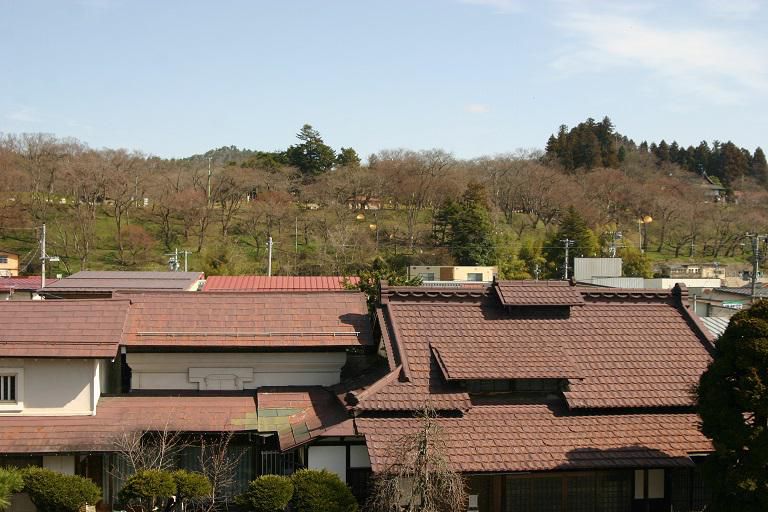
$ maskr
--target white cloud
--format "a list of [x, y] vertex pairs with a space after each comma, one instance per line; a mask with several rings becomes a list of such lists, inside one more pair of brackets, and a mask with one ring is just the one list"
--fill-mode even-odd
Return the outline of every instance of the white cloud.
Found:
[[467, 104], [464, 108], [465, 112], [476, 114], [482, 114], [490, 112], [490, 106], [486, 104], [474, 103], [470, 103], [472, 104]]
[[709, 14], [717, 17], [735, 20], [741, 20], [748, 19], [756, 14], [761, 8], [761, 4], [759, 0], [706, 0], [705, 7]]
[[518, 12], [522, 8], [520, 0], [459, 0], [459, 2], [465, 4], [485, 6], [493, 8], [500, 13]]
[[725, 30], [669, 29], [653, 26], [625, 13], [611, 14], [573, 11], [558, 22], [559, 26], [576, 37], [576, 43], [569, 45], [553, 63], [556, 68], [567, 73], [593, 73], [621, 67], [639, 68], [651, 72], [651, 80], [660, 81], [678, 91], [720, 104], [739, 103], [751, 94], [768, 92], [768, 64], [763, 56], [767, 45], [762, 41], [747, 42], [737, 34]]
[[36, 114], [35, 109], [28, 107], [21, 107], [6, 114], [5, 117], [7, 120], [25, 123], [37, 123], [41, 122], [41, 118]]

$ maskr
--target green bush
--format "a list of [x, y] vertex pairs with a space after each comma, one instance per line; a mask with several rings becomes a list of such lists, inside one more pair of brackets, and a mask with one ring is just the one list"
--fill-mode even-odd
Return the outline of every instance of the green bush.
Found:
[[176, 487], [176, 496], [179, 501], [188, 500], [194, 500], [207, 497], [211, 495], [212, 489], [211, 483], [207, 477], [201, 473], [197, 472], [192, 472], [184, 470], [176, 470], [172, 474]]
[[238, 504], [253, 512], [281, 512], [285, 510], [291, 499], [294, 493], [294, 486], [290, 478], [276, 475], [263, 475], [249, 483], [249, 487], [245, 494], [239, 497]]
[[6, 510], [10, 505], [11, 496], [15, 493], [20, 492], [23, 488], [24, 484], [22, 476], [20, 471], [13, 468], [0, 468], [0, 510]]
[[293, 508], [296, 512], [357, 512], [358, 506], [356, 500], [348, 486], [340, 480], [338, 476], [325, 470], [300, 470], [291, 477], [294, 485], [294, 494], [292, 502]]
[[162, 504], [170, 497], [176, 494], [176, 483], [171, 472], [159, 470], [141, 470], [130, 476], [125, 482], [118, 494], [118, 499], [122, 505], [142, 505], [147, 510], [152, 510], [157, 503]]
[[101, 498], [101, 489], [89, 479], [78, 476], [61, 474], [47, 469], [36, 467], [28, 467], [22, 471], [24, 486], [23, 490], [29, 494], [31, 500], [39, 510], [43, 510], [47, 512], [77, 512], [83, 504], [96, 504]]

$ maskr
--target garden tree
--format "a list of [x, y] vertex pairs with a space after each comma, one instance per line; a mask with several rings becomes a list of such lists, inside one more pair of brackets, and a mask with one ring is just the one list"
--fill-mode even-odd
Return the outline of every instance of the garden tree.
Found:
[[653, 278], [653, 268], [651, 263], [646, 254], [632, 247], [625, 247], [620, 250], [618, 254], [622, 259], [622, 275], [626, 277], [634, 277]]
[[336, 156], [334, 150], [329, 146], [324, 143], [320, 133], [309, 124], [305, 124], [296, 136], [302, 143], [290, 146], [286, 151], [286, 159], [289, 165], [296, 167], [304, 176], [310, 178], [321, 174], [331, 169], [336, 162]]
[[696, 397], [702, 432], [712, 439], [715, 451], [708, 460], [710, 483], [714, 495], [712, 505], [714, 510], [737, 510], [745, 512], [768, 511], [768, 301], [759, 301], [750, 308], [736, 314], [714, 348], [713, 359], [705, 373], [701, 376], [696, 391]]
[[213, 489], [211, 483], [207, 477], [201, 473], [184, 470], [179, 469], [171, 473], [176, 486], [176, 503], [181, 504], [182, 510], [187, 510], [190, 504], [202, 502], [205, 499], [210, 497]]
[[421, 277], [408, 278], [406, 265], [397, 265], [396, 262], [389, 262], [377, 256], [369, 266], [358, 273], [359, 280], [359, 284], [346, 283], [346, 287], [350, 289], [358, 289], [366, 295], [369, 309], [373, 310], [378, 304], [381, 289], [380, 285], [382, 281], [386, 281], [390, 286], [417, 286], [421, 284]]
[[[598, 241], [596, 236], [588, 227], [582, 216], [578, 213], [574, 207], [570, 205], [561, 221], [557, 232], [547, 240], [547, 245], [544, 249], [544, 254], [546, 258], [550, 276], [555, 277], [563, 277], [563, 265], [567, 264], [569, 268], [573, 268], [573, 257], [595, 257], [599, 251]], [[564, 262], [565, 254], [565, 240], [571, 241], [567, 262]]]
[[375, 476], [374, 488], [368, 503], [369, 509], [376, 512], [452, 512], [465, 509], [467, 500], [466, 484], [461, 474], [451, 469], [446, 456], [447, 447], [444, 434], [434, 410], [425, 407], [419, 414], [419, 425], [415, 431], [404, 434], [398, 442], [393, 444], [385, 469]]
[[486, 205], [487, 201], [484, 188], [476, 183], [470, 183], [462, 198], [460, 203], [447, 202], [436, 214], [436, 218], [447, 225], [443, 238], [458, 265], [489, 265], [494, 264], [496, 257], [492, 230]]
[[85, 504], [95, 505], [101, 499], [102, 493], [100, 488], [89, 479], [81, 476], [63, 474], [39, 467], [32, 467], [22, 469], [22, 476], [24, 483], [23, 491], [27, 493], [38, 510], [48, 512], [79, 512]]
[[290, 477], [294, 487], [294, 494], [291, 500], [291, 509], [300, 512], [357, 512], [359, 507], [356, 500], [349, 487], [334, 473], [324, 470], [301, 469]]
[[150, 511], [157, 510], [157, 507], [164, 507], [169, 498], [176, 495], [177, 489], [173, 473], [169, 471], [153, 469], [146, 469], [138, 471], [127, 478], [118, 494], [118, 499], [123, 506], [140, 505], [143, 510]]
[[750, 174], [760, 183], [764, 185], [768, 184], [768, 162], [766, 162], [766, 157], [761, 147], [757, 147], [754, 152], [751, 163], [750, 170]]
[[0, 467], [0, 511], [5, 511], [10, 507], [12, 495], [22, 491], [24, 484], [21, 472], [18, 470], [10, 467], [4, 468]]
[[340, 167], [360, 167], [361, 160], [359, 156], [353, 148], [349, 148], [341, 147], [337, 156], [336, 157], [336, 164]]
[[294, 494], [294, 486], [290, 478], [282, 475], [262, 475], [249, 483], [248, 488], [245, 493], [236, 499], [237, 504], [249, 511], [256, 512], [284, 512]]

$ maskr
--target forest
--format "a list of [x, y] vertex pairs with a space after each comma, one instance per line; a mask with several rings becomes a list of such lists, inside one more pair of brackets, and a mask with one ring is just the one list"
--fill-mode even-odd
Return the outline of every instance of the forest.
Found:
[[39, 272], [41, 225], [47, 225], [47, 254], [58, 256], [50, 275], [72, 273], [82, 269], [162, 270], [173, 250], [189, 251], [190, 269], [215, 274], [267, 273], [267, 240], [273, 239], [273, 273], [284, 275], [350, 275], [366, 271], [374, 263], [398, 270], [410, 264], [447, 264], [498, 265], [502, 278], [559, 278], [564, 274], [564, 245], [569, 244], [569, 256], [622, 256], [626, 275], [650, 276], [672, 263], [692, 260], [746, 264], [752, 256], [744, 234], [764, 231], [768, 226], [768, 167], [762, 148], [744, 149], [728, 140], [683, 147], [676, 142], [637, 142], [617, 132], [608, 116], [601, 121], [589, 119], [572, 128], [561, 126], [546, 142], [545, 148], [462, 160], [443, 150], [386, 149], [362, 159], [352, 147], [330, 148], [318, 130], [307, 124], [297, 132], [294, 144], [279, 152], [223, 147], [182, 159], [166, 159], [123, 149], [93, 149], [83, 142], [47, 134], [4, 134], [0, 139], [0, 249], [20, 253], [24, 273]]

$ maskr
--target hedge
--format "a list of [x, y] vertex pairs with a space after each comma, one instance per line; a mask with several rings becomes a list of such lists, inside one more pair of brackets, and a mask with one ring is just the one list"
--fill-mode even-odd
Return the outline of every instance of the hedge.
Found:
[[39, 467], [29, 467], [22, 470], [22, 476], [24, 483], [24, 491], [28, 493], [31, 500], [39, 510], [49, 512], [77, 512], [83, 504], [96, 504], [101, 498], [101, 489], [89, 479], [79, 476], [63, 474]]
[[294, 486], [290, 478], [276, 475], [263, 475], [249, 483], [248, 491], [237, 499], [238, 504], [253, 512], [283, 512], [288, 505], [294, 493]]
[[295, 512], [358, 512], [358, 504], [350, 489], [337, 475], [326, 470], [301, 470], [293, 474], [291, 478], [294, 485], [294, 495], [291, 503]]

